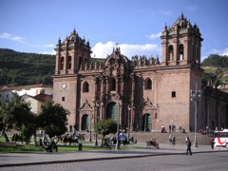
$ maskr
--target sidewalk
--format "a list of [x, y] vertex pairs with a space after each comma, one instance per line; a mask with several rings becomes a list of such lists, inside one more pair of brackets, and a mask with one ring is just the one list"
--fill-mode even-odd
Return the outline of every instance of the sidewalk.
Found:
[[[143, 149], [113, 150], [104, 150], [84, 151], [80, 151], [70, 152], [58, 152], [48, 153], [44, 152], [30, 153], [14, 153], [0, 154], [0, 167], [14, 166], [25, 165], [33, 165], [53, 163], [79, 162], [83, 161], [102, 160], [114, 159], [131, 158], [147, 156], [173, 155], [185, 154], [186, 146], [185, 144], [177, 144], [173, 146], [168, 144], [160, 144], [160, 149], [153, 148], [147, 149], [148, 148]], [[214, 149], [211, 149], [210, 145], [199, 145], [199, 147], [192, 147], [192, 151], [194, 156], [194, 153], [217, 152], [228, 151], [228, 149], [223, 147]], [[137, 146], [146, 147], [145, 143], [138, 143], [133, 146]]]

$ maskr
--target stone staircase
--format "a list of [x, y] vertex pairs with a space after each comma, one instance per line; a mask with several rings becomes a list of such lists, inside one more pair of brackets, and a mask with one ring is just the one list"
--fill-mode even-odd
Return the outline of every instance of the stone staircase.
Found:
[[[138, 141], [136, 142], [143, 143], [152, 139], [152, 138], [156, 138], [156, 141], [159, 143], [164, 144], [168, 144], [169, 142], [169, 135], [170, 133], [151, 132], [136, 132], [132, 131], [131, 133], [130, 131], [130, 138], [132, 137]], [[186, 137], [189, 137], [192, 142], [193, 143], [194, 143], [195, 137], [195, 133], [191, 132], [184, 133], [178, 132], [173, 132], [172, 134], [174, 135], [176, 140], [176, 144], [185, 144], [185, 141]], [[209, 141], [211, 137], [205, 134], [197, 133], [197, 141], [199, 145], [209, 145]], [[77, 132], [77, 134], [84, 134], [85, 136], [85, 141], [88, 141], [89, 137], [89, 132], [88, 132], [80, 131], [82, 132]], [[94, 132], [91, 133], [92, 137], [92, 141], [93, 139]], [[99, 134], [99, 139], [101, 139], [101, 137]], [[127, 133], [124, 134], [127, 136]]]
[[[166, 144], [169, 143], [169, 135], [170, 133], [151, 132], [150, 132], [131, 132], [130, 135], [130, 137], [134, 136], [134, 139], [137, 139], [137, 142], [144, 142], [149, 140], [153, 138], [156, 138], [156, 140], [158, 143], [162, 143]], [[186, 137], [189, 137], [192, 142], [193, 143], [195, 139], [195, 133], [187, 133], [173, 132], [172, 134], [175, 136], [176, 144], [185, 144], [185, 141]], [[209, 145], [209, 141], [210, 137], [207, 135], [203, 135], [199, 133], [197, 133], [197, 140], [198, 144], [207, 145]]]

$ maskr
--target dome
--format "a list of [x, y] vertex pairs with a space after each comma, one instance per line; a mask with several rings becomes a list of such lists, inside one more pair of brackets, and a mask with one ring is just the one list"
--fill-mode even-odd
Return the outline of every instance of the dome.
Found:
[[189, 23], [186, 18], [185, 18], [183, 14], [181, 14], [181, 15], [177, 21], [173, 24], [172, 28], [187, 28]]
[[70, 32], [72, 33], [68, 36], [66, 38], [64, 41], [65, 45], [67, 43], [75, 43], [89, 46], [89, 42], [86, 42], [84, 38], [82, 39], [75, 30], [74, 28], [73, 32]]
[[128, 65], [128, 61], [129, 61], [127, 57], [121, 54], [120, 50], [121, 49], [117, 47], [116, 50], [114, 47], [113, 50], [112, 54], [107, 57], [105, 62], [105, 66], [106, 64], [107, 66], [110, 61], [112, 62], [113, 61], [119, 61], [119, 62], [124, 64], [124, 66], [127, 66]]
[[78, 39], [81, 39], [76, 32], [75, 29], [73, 31], [68, 38], [70, 41], [74, 42]]

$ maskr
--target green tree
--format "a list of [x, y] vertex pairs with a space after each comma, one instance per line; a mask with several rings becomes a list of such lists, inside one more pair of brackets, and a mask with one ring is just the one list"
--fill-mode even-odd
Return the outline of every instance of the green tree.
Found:
[[101, 134], [102, 136], [102, 143], [103, 145], [103, 141], [105, 137], [105, 136], [111, 133], [114, 133], [114, 135], [117, 131], [117, 123], [112, 119], [109, 119], [105, 120], [100, 120], [95, 124], [94, 129], [97, 134]]
[[[2, 134], [4, 134], [6, 139], [6, 142], [8, 142], [8, 137], [5, 132], [10, 125], [15, 125], [15, 127], [21, 131], [22, 131], [22, 136], [24, 136], [23, 139], [25, 139], [27, 144], [29, 142], [32, 135], [33, 133], [34, 135], [34, 140], [36, 137], [36, 125], [35, 118], [36, 116], [30, 112], [30, 104], [22, 99], [21, 97], [16, 94], [13, 94], [12, 100], [4, 102], [0, 108], [0, 119], [3, 125]], [[24, 134], [23, 130], [27, 130], [25, 129], [29, 130], [30, 134]]]
[[20, 129], [23, 124], [27, 125], [25, 124], [31, 123], [31, 118], [33, 117], [30, 111], [30, 105], [29, 103], [24, 101], [21, 97], [16, 94], [13, 94], [13, 96], [11, 100], [9, 101], [7, 101], [1, 105], [0, 110], [0, 118], [1, 122], [3, 125], [2, 133], [5, 134], [5, 132], [10, 125], [16, 125], [14, 126]]
[[34, 138], [34, 142], [35, 146], [37, 145], [36, 132], [37, 128], [38, 130], [37, 120], [38, 116], [36, 114], [30, 113], [31, 114], [27, 116], [26, 122], [24, 122], [22, 123], [20, 128], [22, 136], [22, 137], [26, 143], [27, 144], [29, 144], [30, 140], [33, 134]]
[[67, 115], [69, 115], [69, 111], [68, 111], [61, 106], [61, 105], [57, 103], [55, 104], [52, 102], [46, 102], [42, 107], [42, 112], [39, 114], [38, 119], [38, 125], [44, 130], [47, 135], [51, 138], [55, 136], [59, 136], [63, 134], [67, 131], [67, 126], [66, 128], [67, 122]]

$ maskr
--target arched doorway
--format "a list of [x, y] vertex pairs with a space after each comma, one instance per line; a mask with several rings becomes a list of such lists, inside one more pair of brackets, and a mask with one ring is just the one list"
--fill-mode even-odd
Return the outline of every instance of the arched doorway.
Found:
[[114, 121], [118, 122], [119, 110], [119, 105], [114, 102], [110, 102], [112, 103], [109, 103], [106, 109], [106, 118], [108, 119], [112, 118]]
[[152, 118], [150, 114], [147, 113], [143, 115], [143, 127], [142, 125], [143, 131], [151, 131], [152, 129]]
[[84, 114], [86, 115], [83, 115], [82, 120], [81, 124], [82, 122], [81, 126], [81, 130], [89, 130], [90, 122], [90, 118], [88, 114]]

